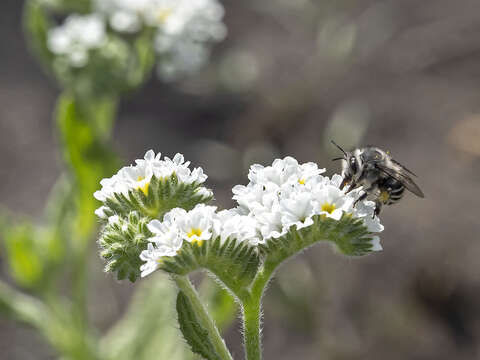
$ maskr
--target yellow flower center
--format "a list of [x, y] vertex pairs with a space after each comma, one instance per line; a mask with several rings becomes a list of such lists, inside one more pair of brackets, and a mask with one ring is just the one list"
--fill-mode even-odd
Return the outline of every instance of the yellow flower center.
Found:
[[[140, 190], [146, 195], [148, 194], [149, 186], [149, 181], [142, 186], [138, 186], [137, 189]], [[139, 176], [137, 179], [138, 182], [140, 182], [144, 180], [146, 178], [142, 176]]]
[[159, 9], [157, 12], [156, 17], [159, 23], [162, 24], [166, 22], [167, 18], [171, 15], [173, 11], [172, 9], [165, 8], [163, 9]]
[[[202, 230], [198, 228], [192, 228], [187, 234], [188, 237], [190, 238], [194, 236], [200, 237], [202, 234]], [[190, 242], [199, 246], [200, 246], [203, 244], [203, 240], [194, 239]]]
[[299, 179], [298, 182], [299, 184], [304, 185], [305, 183], [305, 179]]
[[332, 204], [327, 202], [322, 205], [321, 210], [326, 212], [330, 214], [336, 209], [335, 204]]

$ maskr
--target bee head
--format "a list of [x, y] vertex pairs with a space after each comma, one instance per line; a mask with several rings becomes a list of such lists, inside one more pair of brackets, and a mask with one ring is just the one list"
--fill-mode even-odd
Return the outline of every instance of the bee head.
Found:
[[361, 173], [361, 163], [360, 150], [356, 149], [351, 152], [347, 152], [332, 140], [332, 142], [337, 148], [341, 150], [344, 156], [332, 160], [342, 160], [342, 172], [343, 180], [340, 186], [341, 190], [346, 185], [359, 178]]

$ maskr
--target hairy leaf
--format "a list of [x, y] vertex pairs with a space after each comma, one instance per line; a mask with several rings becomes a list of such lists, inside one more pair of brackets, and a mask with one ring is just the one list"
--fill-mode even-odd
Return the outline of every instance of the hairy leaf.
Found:
[[177, 310], [179, 326], [185, 339], [190, 346], [193, 352], [201, 355], [204, 359], [211, 360], [222, 360], [220, 356], [216, 353], [215, 349], [208, 336], [208, 331], [201, 326], [193, 308], [188, 298], [180, 291], [177, 296], [176, 308]]

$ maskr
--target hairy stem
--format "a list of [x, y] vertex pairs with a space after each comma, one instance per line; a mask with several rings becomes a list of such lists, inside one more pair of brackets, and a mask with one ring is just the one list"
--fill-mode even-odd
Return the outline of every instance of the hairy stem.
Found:
[[261, 329], [261, 301], [266, 287], [276, 267], [275, 265], [266, 262], [262, 270], [257, 275], [253, 282], [249, 296], [240, 299], [242, 303], [243, 307], [244, 335], [245, 354], [247, 360], [262, 360]]
[[243, 303], [244, 338], [245, 354], [247, 360], [262, 360], [261, 332], [260, 324], [261, 322], [261, 303], [260, 299], [251, 299]]
[[231, 355], [213, 320], [208, 313], [197, 292], [187, 277], [178, 275], [172, 275], [172, 278], [175, 282], [180, 290], [188, 297], [197, 315], [201, 322], [201, 325], [207, 330], [217, 353], [221, 356], [222, 360], [233, 360]]

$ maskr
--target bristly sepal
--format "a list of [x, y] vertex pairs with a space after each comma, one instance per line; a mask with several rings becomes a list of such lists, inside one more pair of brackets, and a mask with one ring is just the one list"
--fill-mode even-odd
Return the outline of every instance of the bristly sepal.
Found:
[[312, 216], [313, 224], [307, 227], [297, 229], [295, 225], [291, 226], [286, 234], [278, 238], [272, 238], [267, 240], [265, 244], [259, 245], [260, 251], [266, 262], [273, 264], [279, 264], [309, 247], [319, 242], [326, 241], [332, 243], [340, 253], [349, 256], [361, 256], [379, 250], [376, 238], [367, 228], [363, 221], [357, 218], [344, 214], [339, 221], [320, 215]]
[[139, 257], [140, 252], [146, 249], [148, 243], [147, 239], [152, 235], [147, 226], [151, 218], [142, 216], [137, 211], [132, 211], [125, 217], [115, 215], [110, 217], [108, 222], [103, 229], [98, 242], [100, 249], [100, 255], [106, 262], [104, 269], [107, 272], [115, 273], [119, 281], [128, 278], [131, 282], [135, 282], [140, 276], [140, 267], [142, 263]]
[[233, 238], [229, 238], [222, 242], [220, 237], [206, 241], [201, 244], [185, 242], [182, 247], [174, 257], [163, 257], [160, 268], [167, 272], [180, 275], [186, 275], [196, 270], [203, 268], [210, 272], [230, 290], [236, 294], [241, 293], [246, 290], [254, 278], [258, 270], [260, 263], [260, 259], [257, 249], [245, 242], [239, 242]]
[[207, 203], [213, 199], [213, 194], [199, 183], [195, 182], [188, 184], [179, 181], [175, 173], [170, 176], [165, 178], [159, 178], [152, 176], [151, 180], [146, 187], [135, 189], [131, 189], [126, 193], [116, 193], [111, 197], [107, 198], [102, 209], [105, 215], [105, 219], [114, 214], [121, 216], [126, 216], [132, 211], [136, 211], [146, 216], [153, 218], [161, 218], [165, 213], [174, 208], [178, 207], [189, 210], [199, 203]]

